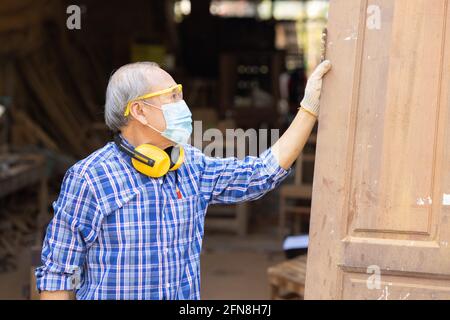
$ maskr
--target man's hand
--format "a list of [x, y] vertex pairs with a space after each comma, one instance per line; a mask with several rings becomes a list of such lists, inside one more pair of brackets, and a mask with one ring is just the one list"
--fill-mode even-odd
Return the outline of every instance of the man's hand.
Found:
[[310, 77], [307, 83], [305, 91], [305, 95], [301, 103], [301, 107], [305, 109], [310, 112], [318, 118], [320, 106], [320, 98], [322, 86], [322, 80], [324, 75], [329, 71], [331, 67], [331, 63], [329, 60], [325, 60], [317, 67]]

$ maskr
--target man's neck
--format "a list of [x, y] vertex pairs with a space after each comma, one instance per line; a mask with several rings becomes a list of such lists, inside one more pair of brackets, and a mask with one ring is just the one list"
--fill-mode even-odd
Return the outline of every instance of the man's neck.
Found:
[[154, 137], [150, 136], [141, 130], [137, 130], [136, 128], [128, 127], [121, 129], [121, 134], [123, 138], [127, 140], [132, 146], [136, 147], [138, 146], [146, 143], [151, 144], [159, 148], [164, 149], [168, 148], [171, 144], [169, 142], [159, 141]]

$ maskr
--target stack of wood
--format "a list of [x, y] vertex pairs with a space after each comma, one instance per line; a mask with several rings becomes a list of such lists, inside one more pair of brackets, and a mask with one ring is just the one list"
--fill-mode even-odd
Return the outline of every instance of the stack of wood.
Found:
[[[21, 247], [28, 246], [35, 240], [41, 226], [38, 222], [41, 215], [48, 207], [46, 201], [42, 201], [42, 205], [36, 205], [36, 187], [31, 185], [34, 175], [45, 173], [50, 166], [48, 161], [43, 161], [45, 165], [29, 172], [22, 172], [20, 165], [26, 158], [26, 152], [15, 152], [22, 147], [34, 146], [47, 151], [41, 153], [55, 155], [55, 159], [80, 159], [101, 146], [110, 138], [106, 127], [98, 124], [103, 123], [103, 98], [108, 74], [103, 67], [97, 53], [79, 38], [66, 28], [66, 7], [64, 1], [56, 0], [1, 0], [0, 8], [0, 98], [7, 97], [7, 110], [3, 119], [8, 125], [8, 139], [0, 139], [0, 164], [0, 272], [9, 270], [15, 266], [15, 259]], [[5, 141], [9, 141], [9, 146], [2, 148]], [[45, 189], [41, 195], [47, 194]]]
[[12, 105], [9, 113], [12, 121], [11, 136], [13, 146], [37, 145], [53, 151], [71, 155], [78, 158], [86, 155], [103, 144], [108, 138], [106, 127], [100, 126], [102, 130], [98, 130], [99, 124], [103, 122], [103, 98], [107, 73], [103, 71], [98, 58], [88, 46], [79, 39], [73, 38], [66, 26], [65, 8], [60, 0], [23, 0], [18, 2], [13, 0], [3, 0], [0, 5], [0, 43], [0, 55], [6, 63], [0, 63], [0, 88], [0, 95], [12, 96]]

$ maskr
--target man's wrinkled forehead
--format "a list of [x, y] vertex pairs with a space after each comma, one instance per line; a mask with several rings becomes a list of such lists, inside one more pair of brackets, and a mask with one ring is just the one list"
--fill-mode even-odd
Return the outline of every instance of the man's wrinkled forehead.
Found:
[[160, 68], [155, 68], [155, 70], [148, 75], [150, 77], [148, 78], [149, 84], [148, 93], [154, 92], [162, 90], [167, 89], [176, 85], [177, 84], [170, 74], [168, 73], [164, 70]]

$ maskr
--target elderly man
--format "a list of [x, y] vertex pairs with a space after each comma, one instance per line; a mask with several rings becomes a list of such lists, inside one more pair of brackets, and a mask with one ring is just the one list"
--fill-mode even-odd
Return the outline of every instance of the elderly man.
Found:
[[220, 159], [205, 156], [201, 151], [186, 144], [192, 131], [191, 114], [182, 97], [182, 89], [169, 74], [153, 63], [145, 62], [123, 66], [112, 75], [107, 88], [105, 110], [106, 125], [117, 134], [114, 140], [70, 168], [65, 175], [59, 196], [54, 205], [54, 217], [48, 227], [42, 251], [42, 266], [36, 269], [37, 287], [43, 299], [69, 299], [74, 291], [77, 299], [200, 299], [200, 255], [204, 230], [204, 218], [208, 205], [214, 203], [232, 203], [257, 199], [277, 186], [287, 175], [289, 169], [302, 150], [316, 121], [319, 110], [319, 100], [323, 76], [331, 67], [330, 61], [325, 61], [315, 71], [308, 82], [305, 96], [294, 121], [282, 137], [259, 157], [247, 157], [242, 160], [231, 158]]

